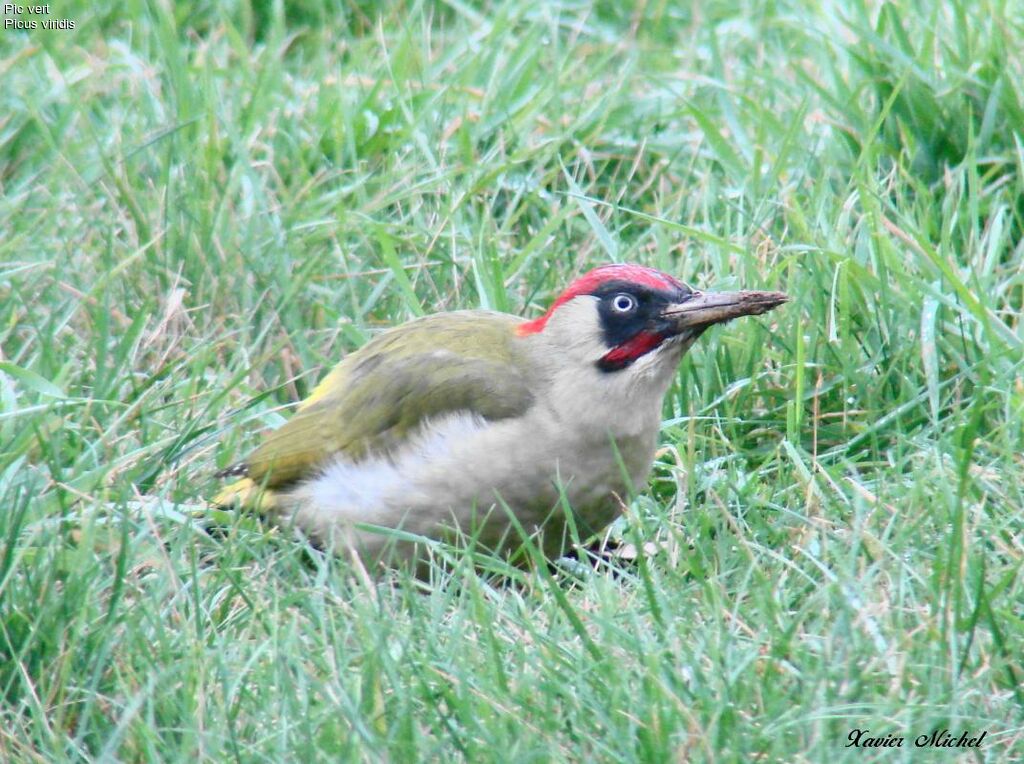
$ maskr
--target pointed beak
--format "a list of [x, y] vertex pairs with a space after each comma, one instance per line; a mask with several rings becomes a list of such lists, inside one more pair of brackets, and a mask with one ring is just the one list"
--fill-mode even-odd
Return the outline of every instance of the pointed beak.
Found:
[[689, 298], [682, 302], [670, 304], [662, 314], [663, 320], [668, 321], [676, 333], [687, 331], [700, 331], [713, 324], [724, 322], [742, 316], [762, 314], [788, 301], [789, 297], [785, 293], [762, 291], [745, 291], [721, 293], [695, 291]]

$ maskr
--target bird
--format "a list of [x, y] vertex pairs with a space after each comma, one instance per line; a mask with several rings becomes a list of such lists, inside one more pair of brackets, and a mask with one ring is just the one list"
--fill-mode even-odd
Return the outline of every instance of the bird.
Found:
[[573, 541], [602, 532], [622, 510], [625, 498], [645, 482], [655, 458], [664, 399], [682, 357], [708, 327], [742, 316], [762, 314], [788, 301], [786, 293], [770, 291], [707, 292], [695, 289], [673, 276], [642, 264], [602, 264], [573, 280], [542, 315], [532, 319], [486, 310], [464, 310], [427, 315], [382, 332], [334, 366], [284, 425], [269, 433], [248, 457], [218, 475], [239, 478], [216, 494], [213, 505], [250, 510], [279, 526], [295, 528], [315, 545], [351, 555], [364, 565], [385, 569], [406, 564], [423, 565], [433, 542], [457, 540], [523, 562], [526, 538], [551, 561], [569, 552]]

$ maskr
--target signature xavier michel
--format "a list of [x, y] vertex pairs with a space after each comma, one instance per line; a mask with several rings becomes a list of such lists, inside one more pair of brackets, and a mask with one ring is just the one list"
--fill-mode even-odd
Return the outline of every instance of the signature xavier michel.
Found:
[[[933, 730], [928, 734], [922, 734], [915, 737], [913, 741], [914, 746], [920, 748], [980, 748], [984, 739], [989, 734], [987, 730], [982, 731], [979, 735], [971, 736], [969, 731], [965, 731], [957, 738], [948, 730]], [[872, 736], [869, 729], [854, 729], [849, 733], [847, 747], [903, 747], [906, 737], [889, 733]]]

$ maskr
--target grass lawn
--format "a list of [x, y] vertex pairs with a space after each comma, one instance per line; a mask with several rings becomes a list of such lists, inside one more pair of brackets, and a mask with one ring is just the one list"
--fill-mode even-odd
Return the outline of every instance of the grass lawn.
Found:
[[[999, 0], [928, 2], [581, 1], [248, 3], [68, 2], [35, 16], [39, 29], [0, 30], [0, 760], [19, 761], [986, 761], [1024, 760], [1024, 99], [1024, 7]], [[333, 363], [381, 328], [427, 312], [482, 306], [534, 317], [575, 274], [610, 259], [645, 262], [703, 287], [784, 289], [795, 299], [774, 313], [711, 330], [685, 358], [665, 405], [662, 449], [651, 482], [615, 530], [650, 553], [580, 572], [527, 572], [511, 582], [459, 560], [425, 587], [398, 574], [373, 581], [250, 518], [220, 512], [218, 534], [206, 532], [215, 472], [242, 456]], [[943, 732], [986, 736], [977, 748], [915, 747], [915, 738]], [[902, 747], [864, 747], [874, 737]], [[42, 28], [63, 18], [75, 29]]]

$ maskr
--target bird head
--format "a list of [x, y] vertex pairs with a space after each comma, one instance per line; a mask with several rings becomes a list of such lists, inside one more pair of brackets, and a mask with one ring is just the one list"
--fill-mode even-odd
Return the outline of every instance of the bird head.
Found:
[[632, 264], [612, 264], [595, 268], [572, 282], [560, 295], [545, 314], [518, 327], [519, 336], [541, 335], [576, 360], [586, 363], [603, 375], [646, 376], [658, 369], [673, 369], [682, 354], [709, 326], [742, 316], [761, 314], [787, 301], [789, 296], [779, 292], [747, 291], [717, 293], [695, 290], [674, 277], [649, 267]]

